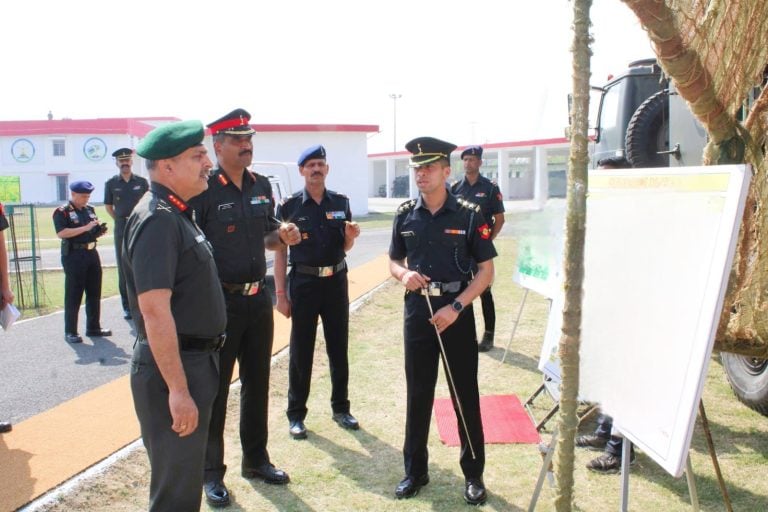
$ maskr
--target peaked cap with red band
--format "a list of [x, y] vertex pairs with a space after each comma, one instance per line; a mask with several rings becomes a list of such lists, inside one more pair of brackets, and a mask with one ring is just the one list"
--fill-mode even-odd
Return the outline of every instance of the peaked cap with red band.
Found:
[[212, 135], [222, 134], [235, 135], [249, 135], [256, 132], [250, 125], [251, 115], [244, 109], [238, 108], [218, 119], [206, 125]]

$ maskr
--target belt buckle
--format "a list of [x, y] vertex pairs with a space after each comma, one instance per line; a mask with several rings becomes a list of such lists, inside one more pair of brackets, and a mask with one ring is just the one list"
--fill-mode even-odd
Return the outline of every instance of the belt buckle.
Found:
[[248, 283], [244, 285], [242, 294], [245, 296], [250, 296], [258, 294], [261, 284], [260, 280], [259, 282]]
[[327, 266], [323, 267], [319, 267], [318, 270], [318, 275], [321, 277], [327, 277], [332, 276], [334, 272], [333, 270], [333, 266]]
[[441, 283], [437, 282], [432, 282], [428, 283], [428, 295], [433, 296], [441, 296], [442, 294]]

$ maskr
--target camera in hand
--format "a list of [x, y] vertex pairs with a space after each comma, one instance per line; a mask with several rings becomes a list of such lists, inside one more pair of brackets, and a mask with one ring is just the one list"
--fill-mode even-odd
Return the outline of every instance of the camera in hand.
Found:
[[96, 226], [95, 226], [91, 229], [91, 233], [97, 238], [103, 235], [107, 232], [108, 228], [106, 223], [102, 223]]

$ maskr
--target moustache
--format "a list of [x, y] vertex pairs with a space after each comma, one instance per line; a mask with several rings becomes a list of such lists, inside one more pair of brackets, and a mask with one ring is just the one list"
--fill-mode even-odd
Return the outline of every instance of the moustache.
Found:
[[250, 150], [244, 150], [239, 153], [239, 156], [243, 156], [247, 154], [252, 155], [252, 151]]

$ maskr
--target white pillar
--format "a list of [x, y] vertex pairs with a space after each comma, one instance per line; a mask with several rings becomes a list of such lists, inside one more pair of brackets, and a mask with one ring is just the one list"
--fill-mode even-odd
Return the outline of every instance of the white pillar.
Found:
[[389, 198], [392, 196], [392, 190], [395, 177], [395, 161], [394, 157], [386, 158], [386, 197]]
[[536, 146], [534, 149], [533, 167], [534, 175], [534, 203], [537, 209], [542, 209], [548, 198], [548, 177], [547, 154], [546, 148], [541, 146]]
[[509, 185], [509, 158], [507, 150], [500, 148], [497, 154], [497, 173], [498, 179], [497, 184], [504, 200], [508, 200], [510, 196]]

